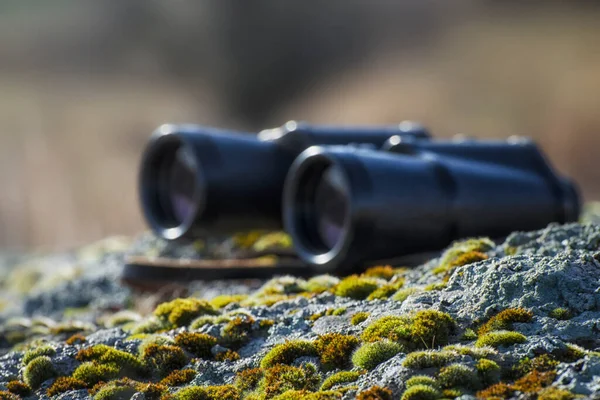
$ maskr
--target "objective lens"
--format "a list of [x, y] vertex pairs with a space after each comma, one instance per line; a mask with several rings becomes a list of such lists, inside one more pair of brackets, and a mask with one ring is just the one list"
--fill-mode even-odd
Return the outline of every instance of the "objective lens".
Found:
[[317, 231], [320, 238], [324, 245], [330, 249], [334, 248], [343, 235], [349, 200], [349, 191], [344, 178], [344, 174], [338, 166], [333, 165], [326, 168], [323, 172], [320, 180], [315, 189], [314, 196], [314, 215]]
[[194, 217], [196, 196], [197, 169], [192, 152], [186, 146], [180, 146], [172, 157], [167, 157], [162, 167], [159, 192], [163, 209], [171, 216], [177, 226], [183, 224]]

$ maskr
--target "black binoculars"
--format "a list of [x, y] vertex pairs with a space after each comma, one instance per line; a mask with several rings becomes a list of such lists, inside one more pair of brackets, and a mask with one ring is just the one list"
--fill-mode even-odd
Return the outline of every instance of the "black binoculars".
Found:
[[578, 219], [580, 204], [577, 189], [571, 181], [556, 174], [533, 142], [522, 137], [504, 141], [462, 139], [456, 140], [433, 140], [427, 130], [419, 124], [408, 122], [382, 127], [343, 127], [313, 126], [292, 121], [279, 128], [262, 131], [255, 135], [191, 125], [163, 125], [154, 132], [143, 156], [140, 177], [140, 197], [145, 218], [156, 235], [169, 240], [194, 239], [210, 233], [226, 233], [251, 229], [284, 229], [291, 235], [297, 255], [317, 272], [347, 271], [364, 263], [390, 259], [417, 252], [439, 250], [457, 239], [475, 236], [503, 237], [514, 231], [539, 229], [551, 222], [567, 223]]

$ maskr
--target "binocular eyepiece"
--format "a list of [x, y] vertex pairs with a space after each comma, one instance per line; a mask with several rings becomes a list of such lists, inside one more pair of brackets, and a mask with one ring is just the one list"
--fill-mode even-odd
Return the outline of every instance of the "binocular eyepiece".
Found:
[[434, 140], [421, 125], [407, 122], [387, 127], [325, 127], [289, 122], [283, 126], [251, 135], [191, 125], [163, 125], [154, 133], [143, 157], [140, 178], [141, 203], [147, 221], [157, 235], [170, 240], [196, 238], [209, 232], [226, 233], [248, 229], [284, 229], [291, 235], [297, 255], [317, 272], [345, 272], [366, 262], [389, 259], [417, 252], [441, 249], [457, 239], [472, 236], [502, 237], [514, 231], [539, 229], [551, 222], [563, 223], [576, 220], [579, 214], [579, 197], [574, 184], [554, 172], [534, 143], [524, 139], [502, 141], [454, 140]]

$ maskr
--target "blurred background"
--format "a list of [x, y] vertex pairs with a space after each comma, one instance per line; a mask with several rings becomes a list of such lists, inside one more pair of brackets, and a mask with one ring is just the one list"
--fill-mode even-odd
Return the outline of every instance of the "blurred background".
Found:
[[409, 118], [424, 123], [439, 138], [461, 133], [479, 137], [503, 138], [515, 134], [530, 136], [539, 142], [558, 170], [576, 178], [587, 201], [600, 198], [600, 174], [596, 153], [600, 148], [600, 2], [580, 1], [439, 0], [357, 1], [291, 1], [93, 0], [1, 0], [0, 11], [0, 248], [19, 250], [42, 248], [52, 250], [66, 249], [114, 234], [134, 234], [145, 229], [137, 203], [136, 178], [141, 151], [151, 131], [162, 122], [190, 122], [251, 131], [277, 126], [289, 119], [331, 124], [391, 124]]

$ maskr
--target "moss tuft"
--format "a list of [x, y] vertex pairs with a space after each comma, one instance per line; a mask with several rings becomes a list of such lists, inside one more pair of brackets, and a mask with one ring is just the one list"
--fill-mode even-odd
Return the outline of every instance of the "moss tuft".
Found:
[[369, 312], [356, 312], [358, 313], [353, 314], [350, 321], [352, 325], [357, 325], [363, 322], [369, 318], [370, 314]]
[[239, 391], [233, 385], [223, 385], [221, 386], [208, 386], [204, 387], [198, 386], [192, 386], [184, 388], [175, 393], [173, 398], [176, 400], [240, 400], [241, 398]]
[[514, 383], [513, 388], [524, 393], [535, 393], [539, 392], [542, 388], [547, 386], [552, 383], [556, 376], [556, 371], [541, 372], [536, 370], [534, 370], [523, 377], [519, 379]]
[[175, 336], [175, 343], [191, 353], [195, 356], [204, 359], [211, 359], [212, 357], [211, 348], [217, 344], [217, 339], [211, 335], [194, 332], [184, 332]]
[[439, 385], [436, 379], [430, 376], [426, 375], [415, 375], [407, 380], [405, 384], [407, 388], [417, 385], [425, 385], [430, 386], [434, 388], [439, 389]]
[[526, 323], [531, 321], [533, 317], [533, 313], [531, 311], [521, 308], [511, 308], [504, 310], [492, 317], [489, 321], [479, 328], [478, 333], [479, 335], [483, 335], [489, 332], [503, 330], [508, 330], [512, 329], [513, 323]]
[[220, 309], [225, 307], [230, 304], [238, 303], [246, 299], [249, 295], [241, 294], [235, 295], [221, 295], [217, 296], [210, 300], [209, 304], [216, 309]]
[[341, 385], [342, 384], [355, 382], [363, 373], [356, 371], [341, 371], [332, 375], [323, 381], [320, 390], [325, 391], [330, 389], [337, 385]]
[[437, 351], [431, 350], [425, 351], [416, 351], [408, 354], [403, 362], [404, 367], [414, 369], [423, 369], [433, 367], [442, 367], [456, 360], [458, 357], [457, 353], [446, 350], [439, 350]]
[[547, 372], [555, 370], [559, 363], [555, 358], [555, 357], [549, 354], [542, 354], [532, 359], [526, 358], [520, 360], [518, 364], [513, 368], [513, 373], [518, 377], [525, 375], [535, 370], [542, 372]]
[[477, 373], [478, 371], [479, 378], [484, 384], [488, 385], [496, 383], [500, 380], [501, 374], [501, 367], [494, 361], [486, 359], [480, 359], [476, 365]]
[[476, 389], [479, 385], [479, 380], [476, 371], [466, 365], [458, 364], [452, 364], [445, 367], [441, 368], [438, 378], [439, 383], [443, 388], [462, 387], [473, 389]]
[[0, 390], [0, 400], [20, 400], [20, 397], [8, 391]]
[[538, 392], [538, 400], [572, 400], [576, 398], [574, 394], [569, 391], [561, 389], [554, 387], [548, 387]]
[[379, 283], [377, 279], [368, 277], [360, 277], [356, 275], [352, 275], [343, 279], [335, 288], [335, 295], [338, 296], [351, 298], [357, 300], [364, 300], [379, 287]]
[[16, 380], [15, 380], [8, 382], [6, 385], [7, 390], [12, 393], [18, 395], [22, 397], [24, 397], [28, 396], [31, 392], [31, 387], [27, 384], [23, 382]]
[[51, 397], [65, 392], [83, 389], [87, 388], [88, 385], [84, 382], [80, 380], [76, 379], [72, 377], [58, 377], [54, 382], [48, 389], [46, 393], [48, 397]]
[[393, 398], [392, 396], [393, 394], [391, 390], [387, 388], [383, 388], [378, 386], [374, 386], [361, 392], [357, 395], [357, 400], [392, 400]]
[[318, 353], [322, 365], [325, 370], [344, 369], [350, 366], [350, 358], [353, 351], [360, 343], [359, 339], [353, 336], [336, 333], [329, 333], [319, 337], [314, 343]]
[[172, 372], [159, 382], [160, 384], [168, 387], [179, 386], [186, 384], [190, 382], [194, 379], [197, 374], [196, 370], [188, 369], [184, 369], [182, 370], [176, 370]]
[[30, 361], [26, 366], [23, 372], [23, 376], [24, 382], [32, 388], [37, 389], [44, 382], [49, 379], [54, 378], [57, 374], [51, 360], [48, 356], [38, 356]]
[[389, 265], [382, 265], [380, 266], [375, 266], [367, 268], [363, 273], [362, 276], [373, 277], [389, 280], [394, 277], [396, 273], [394, 269]]
[[340, 281], [338, 278], [330, 275], [319, 275], [309, 279], [306, 283], [305, 288], [307, 292], [314, 293], [318, 294], [326, 291], [331, 289], [337, 285]]
[[228, 349], [228, 350], [219, 353], [215, 355], [215, 360], [223, 362], [228, 361], [236, 361], [240, 359], [240, 355], [236, 352]]
[[82, 362], [91, 361], [100, 364], [113, 366], [117, 368], [120, 374], [124, 376], [129, 375], [136, 375], [144, 372], [144, 367], [137, 357], [127, 352], [116, 349], [107, 345], [99, 344], [91, 347], [79, 350], [76, 356], [77, 360]]
[[216, 324], [219, 317], [210, 315], [206, 315], [197, 318], [192, 321], [189, 327], [192, 330], [197, 330], [201, 328], [206, 325], [212, 325]]
[[403, 350], [402, 346], [397, 343], [386, 340], [370, 343], [366, 343], [356, 350], [352, 356], [352, 362], [355, 366], [369, 370], [373, 369], [378, 365], [390, 359]]
[[432, 283], [424, 287], [423, 291], [440, 291], [446, 288], [447, 287], [447, 283], [443, 282], [441, 283]]
[[400, 289], [401, 289], [404, 284], [404, 279], [399, 279], [398, 281], [391, 283], [386, 284], [378, 288], [370, 294], [367, 298], [367, 300], [387, 299], [396, 293]]
[[254, 390], [257, 386], [264, 375], [263, 369], [259, 368], [250, 368], [237, 373], [234, 381], [234, 385], [243, 393], [250, 392]]
[[561, 307], [553, 309], [549, 314], [549, 317], [559, 320], [569, 320], [572, 316], [572, 314], [570, 310], [566, 308], [562, 308]]
[[192, 298], [180, 298], [158, 305], [154, 312], [154, 315], [163, 321], [167, 321], [176, 327], [186, 326], [196, 318], [202, 315], [216, 315], [218, 313], [211, 304], [204, 300]]
[[273, 348], [265, 355], [260, 364], [262, 368], [267, 368], [272, 367], [278, 364], [290, 364], [297, 358], [305, 356], [317, 356], [318, 354], [317, 348], [313, 342], [302, 340], [293, 340], [277, 345]]
[[392, 300], [396, 301], [401, 302], [405, 301], [410, 295], [420, 292], [420, 290], [416, 288], [412, 287], [408, 288], [406, 288], [398, 290], [392, 297]]
[[447, 344], [450, 334], [455, 330], [455, 322], [449, 314], [434, 310], [425, 310], [417, 312], [413, 317], [399, 316], [386, 316], [379, 319], [372, 323], [366, 328], [361, 337], [365, 341], [370, 342], [382, 339], [387, 339], [398, 342], [410, 350], [422, 348], [428, 348]]
[[180, 347], [168, 345], [149, 344], [143, 348], [141, 355], [141, 361], [146, 368], [161, 377], [165, 377], [173, 371], [182, 368], [187, 364], [188, 360], [184, 352]]
[[222, 328], [221, 337], [219, 343], [228, 348], [238, 349], [249, 341], [251, 337], [252, 328], [255, 320], [252, 316], [243, 314], [235, 317]]
[[130, 385], [122, 383], [118, 381], [112, 381], [103, 386], [94, 396], [94, 400], [126, 400], [130, 399], [134, 394], [138, 392], [135, 386]]
[[137, 324], [131, 329], [131, 333], [135, 335], [142, 334], [151, 334], [161, 332], [168, 330], [172, 327], [171, 323], [167, 319], [163, 320], [154, 316], [144, 321], [142, 321]]
[[401, 400], [436, 400], [442, 397], [439, 391], [433, 387], [428, 385], [415, 385], [408, 388], [402, 395]]
[[47, 345], [43, 345], [29, 350], [25, 353], [22, 359], [22, 364], [25, 366], [34, 359], [40, 356], [51, 356], [55, 355], [56, 351], [52, 346]]
[[316, 391], [321, 383], [321, 379], [314, 364], [306, 364], [301, 367], [297, 367], [279, 364], [271, 368], [266, 369], [263, 376], [258, 385], [258, 391], [263, 395], [265, 399], [269, 399], [277, 395], [282, 394], [289, 390], [297, 390]]
[[86, 342], [86, 337], [79, 333], [76, 333], [68, 338], [65, 342], [67, 345], [71, 345], [82, 344]]
[[118, 377], [119, 373], [119, 369], [116, 365], [99, 364], [95, 362], [84, 362], [76, 368], [72, 375], [73, 379], [84, 382], [87, 387], [91, 387], [99, 382], [105, 382]]
[[485, 334], [478, 339], [475, 344], [476, 347], [488, 346], [496, 348], [500, 346], [510, 346], [515, 344], [524, 343], [528, 340], [526, 337], [520, 333], [511, 331], [494, 331]]
[[469, 356], [472, 358], [477, 359], [485, 358], [497, 355], [498, 351], [494, 348], [485, 346], [479, 347], [464, 345], [456, 344], [458, 345], [450, 345], [443, 347], [442, 351], [443, 350], [456, 352], [457, 354]]

